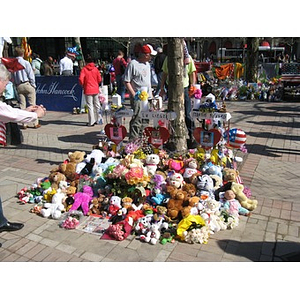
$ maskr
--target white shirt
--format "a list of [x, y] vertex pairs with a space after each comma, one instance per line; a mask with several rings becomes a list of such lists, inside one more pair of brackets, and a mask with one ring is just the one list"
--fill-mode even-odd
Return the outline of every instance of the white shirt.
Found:
[[73, 61], [69, 58], [66, 56], [62, 59], [61, 58], [59, 65], [60, 63], [60, 75], [62, 75], [62, 72], [68, 70], [70, 70], [73, 75]]
[[5, 103], [0, 101], [0, 120], [4, 123], [12, 122], [17, 123], [21, 122], [19, 123], [35, 122], [38, 118], [36, 113], [11, 107]]

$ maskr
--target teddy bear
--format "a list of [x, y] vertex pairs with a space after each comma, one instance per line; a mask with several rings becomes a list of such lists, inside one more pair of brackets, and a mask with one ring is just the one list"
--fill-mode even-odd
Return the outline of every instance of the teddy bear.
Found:
[[178, 189], [182, 188], [183, 184], [184, 186], [184, 181], [183, 176], [179, 173], [177, 173], [173, 171], [171, 172], [170, 173], [167, 179], [168, 186], [169, 185], [173, 186]]
[[44, 207], [42, 208], [40, 212], [43, 217], [47, 218], [51, 216], [54, 219], [59, 219], [61, 216], [62, 212], [64, 209], [63, 200], [64, 202], [65, 194], [58, 189], [54, 195], [53, 194], [51, 203], [44, 203]]
[[60, 182], [62, 181], [66, 181], [66, 177], [63, 173], [56, 171], [58, 172], [53, 172], [48, 176], [49, 180], [51, 183], [51, 187], [57, 190], [59, 187]]
[[156, 211], [153, 216], [153, 218], [154, 222], [158, 222], [162, 221], [163, 223], [164, 221], [168, 222], [172, 220], [167, 216], [167, 207], [159, 205], [157, 206], [156, 207]]
[[235, 182], [232, 182], [231, 185], [231, 190], [235, 193], [236, 199], [240, 202], [241, 206], [249, 210], [249, 211], [253, 211], [257, 206], [258, 202], [257, 200], [250, 199], [244, 194], [243, 189], [244, 191], [244, 186]]
[[198, 176], [198, 179], [196, 184], [197, 190], [197, 191], [196, 195], [201, 197], [201, 196], [203, 192], [207, 192], [212, 198], [214, 190], [214, 185], [213, 180], [209, 175], [205, 174], [204, 175]]
[[140, 240], [151, 244], [154, 245], [159, 241], [160, 237], [159, 225], [154, 223], [150, 225], [150, 227], [146, 233], [139, 236]]
[[240, 202], [234, 198], [236, 197], [235, 193], [231, 190], [228, 190], [224, 192], [224, 200], [223, 209], [229, 213], [230, 215], [239, 216], [237, 215], [242, 215], [249, 216], [250, 213], [249, 210], [241, 206]]
[[74, 195], [74, 202], [69, 211], [76, 210], [77, 210], [80, 206], [82, 210], [84, 215], [87, 215], [89, 211], [89, 206], [91, 201], [93, 197], [93, 190], [91, 186], [85, 185], [84, 185], [82, 189], [82, 192], [76, 192]]
[[193, 177], [193, 175], [198, 174], [196, 175], [201, 175], [201, 173], [198, 169], [198, 164], [196, 159], [188, 159], [186, 163], [186, 167], [183, 172], [182, 176], [183, 176], [185, 182], [190, 183]]
[[108, 210], [109, 216], [113, 216], [117, 214], [121, 207], [121, 198], [118, 196], [111, 196], [110, 200], [109, 201], [109, 205]]
[[239, 175], [239, 171], [234, 169], [228, 168], [224, 168], [223, 171], [223, 181], [226, 182], [237, 182], [237, 179]]
[[148, 174], [148, 175], [153, 176], [155, 173], [157, 169], [158, 163], [159, 165], [160, 160], [159, 156], [156, 154], [151, 154], [147, 155], [145, 160], [145, 164]]
[[182, 217], [181, 214], [181, 210], [188, 199], [188, 197], [187, 192], [180, 189], [178, 189], [173, 192], [171, 192], [171, 198], [167, 203], [167, 215], [170, 219], [174, 220], [183, 218]]
[[205, 206], [204, 209], [201, 213], [200, 215], [205, 221], [210, 230], [210, 233], [213, 234], [221, 230], [223, 230], [227, 229], [227, 227], [220, 217], [220, 208], [221, 204], [220, 202], [215, 200], [216, 199], [209, 199], [205, 202]]
[[189, 183], [185, 183], [187, 184], [183, 185], [182, 190], [187, 192], [188, 196], [191, 197], [195, 196], [197, 191], [197, 190], [194, 184]]
[[86, 153], [83, 151], [75, 151], [73, 152], [69, 152], [68, 154], [68, 158], [65, 162], [61, 163], [59, 167], [59, 171], [65, 175], [68, 180], [73, 181], [75, 178], [77, 173], [76, 172], [76, 168], [77, 164], [83, 161]]
[[147, 234], [146, 233], [147, 231], [150, 226], [150, 221], [148, 217], [147, 216], [143, 216], [143, 217], [138, 218], [134, 227], [135, 234], [139, 237], [141, 235]]
[[[190, 214], [194, 215], [198, 215], [199, 213], [199, 209], [200, 209], [199, 205], [200, 197], [196, 196], [195, 196], [188, 198], [188, 205], [184, 206], [181, 211], [181, 214], [183, 218], [187, 217]], [[201, 207], [202, 209], [202, 206]]]

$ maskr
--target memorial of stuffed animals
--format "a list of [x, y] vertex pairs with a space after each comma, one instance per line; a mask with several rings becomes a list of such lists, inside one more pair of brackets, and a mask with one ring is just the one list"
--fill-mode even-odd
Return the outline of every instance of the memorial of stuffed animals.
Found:
[[[145, 128], [144, 135], [139, 139], [125, 143], [127, 129], [120, 123], [120, 116], [131, 116], [130, 110], [126, 110], [121, 104], [117, 96], [113, 98], [112, 107], [116, 107], [111, 122], [105, 125], [105, 137], [87, 153], [82, 151], [69, 152], [64, 161], [53, 168], [45, 178], [38, 178], [32, 186], [24, 187], [18, 194], [18, 201], [22, 204], [31, 204], [30, 212], [42, 217], [55, 219], [62, 230], [75, 230], [88, 218], [92, 216], [106, 222], [99, 232], [100, 238], [121, 241], [132, 235], [143, 243], [157, 244], [177, 241], [204, 244], [208, 243], [210, 236], [219, 231], [232, 230], [239, 225], [240, 218], [248, 217], [257, 205], [257, 200], [251, 199], [251, 190], [245, 186], [239, 173], [238, 166], [242, 160], [238, 153], [246, 152], [246, 133], [240, 128], [230, 127], [231, 114], [227, 110], [224, 102], [217, 103], [214, 95], [209, 93], [203, 94], [198, 85], [189, 90], [193, 103], [191, 115], [195, 123], [194, 136], [197, 146], [183, 154], [172, 153], [164, 146], [170, 137], [169, 121], [177, 117], [173, 112], [162, 111], [161, 99], [148, 102], [146, 94], [142, 91], [136, 96], [141, 105], [143, 118], [150, 118], [153, 124]], [[103, 106], [109, 105], [103, 96]]]

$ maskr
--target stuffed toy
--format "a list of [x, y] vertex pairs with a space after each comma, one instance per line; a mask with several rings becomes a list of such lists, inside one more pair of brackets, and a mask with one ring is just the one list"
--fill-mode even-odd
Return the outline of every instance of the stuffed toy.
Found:
[[185, 182], [190, 183], [193, 177], [193, 175], [201, 175], [201, 173], [198, 169], [198, 164], [196, 159], [188, 159], [186, 163], [187, 165], [184, 170], [183, 175], [182, 173]]
[[83, 151], [75, 151], [73, 152], [69, 152], [68, 154], [68, 158], [64, 163], [60, 164], [59, 168], [60, 169], [56, 171], [59, 171], [65, 175], [67, 179], [72, 181], [75, 179], [76, 175], [76, 168], [77, 164], [83, 161], [86, 153]]
[[172, 198], [168, 201], [167, 206], [167, 216], [171, 219], [173, 220], [180, 219], [182, 218], [181, 213], [181, 211], [185, 203], [188, 199], [187, 192], [179, 189], [180, 190], [176, 190], [174, 194], [173, 192], [171, 195]]
[[195, 196], [188, 198], [188, 205], [183, 207], [181, 211], [181, 214], [183, 218], [187, 217], [190, 214], [194, 215], [198, 215], [199, 213], [199, 205], [200, 197], [196, 196]]
[[253, 211], [257, 206], [258, 202], [257, 200], [248, 199], [246, 195], [244, 194], [243, 189], [244, 191], [244, 186], [235, 182], [232, 182], [231, 185], [231, 190], [235, 193], [236, 197], [236, 199], [240, 202], [241, 206], [249, 210], [249, 211]]
[[123, 213], [126, 214], [130, 211], [133, 210], [134, 210], [134, 211], [142, 208], [142, 204], [141, 204], [138, 206], [137, 206], [133, 203], [133, 199], [130, 197], [124, 197], [124, 199], [123, 197], [121, 201], [122, 209]]
[[236, 216], [240, 215], [249, 216], [250, 213], [249, 210], [241, 206], [240, 202], [234, 198], [236, 197], [235, 193], [231, 190], [228, 190], [224, 192], [224, 202], [223, 209], [229, 213], [229, 215], [233, 215]]
[[220, 209], [221, 203], [213, 199], [210, 199], [205, 202], [205, 206], [203, 211], [202, 211], [200, 215], [205, 221], [210, 230], [210, 233], [213, 234], [221, 230], [223, 230], [227, 229], [227, 227], [224, 223], [220, 217]]
[[165, 178], [163, 175], [156, 173], [151, 177], [151, 181], [150, 182], [154, 184], [152, 190], [154, 194], [158, 194], [162, 192], [162, 191], [165, 187], [166, 183]]
[[66, 197], [64, 193], [63, 193], [58, 189], [56, 193], [52, 196], [52, 199], [51, 203], [44, 203], [44, 207], [40, 212], [43, 217], [47, 218], [51, 216], [54, 219], [59, 219], [61, 216], [62, 212], [64, 209], [63, 200], [64, 202], [65, 197]]
[[56, 189], [52, 189], [51, 187], [49, 188], [48, 189], [43, 191], [43, 201], [45, 201], [49, 203], [52, 201], [52, 198], [55, 193], [56, 193]]
[[159, 225], [154, 223], [150, 225], [150, 227], [146, 233], [139, 236], [140, 240], [151, 244], [154, 245], [159, 241], [160, 237]]
[[167, 215], [167, 208], [164, 206], [159, 205], [157, 206], [156, 207], [156, 212], [154, 213], [153, 218], [154, 222], [159, 223], [157, 222], [162, 222], [167, 221], [165, 222], [170, 222], [171, 220]]
[[136, 236], [145, 235], [150, 226], [150, 222], [148, 217], [144, 216], [137, 219], [136, 223], [134, 228]]
[[155, 173], [157, 169], [158, 163], [159, 165], [160, 160], [159, 156], [156, 154], [151, 154], [147, 155], [145, 160], [145, 164], [148, 174], [148, 175], [153, 176]]
[[184, 186], [184, 181], [183, 176], [179, 173], [177, 173], [173, 171], [171, 172], [170, 173], [167, 179], [168, 186], [169, 185], [173, 186], [178, 189], [182, 188], [183, 184]]
[[86, 155], [85, 154], [84, 160], [76, 165], [76, 173], [79, 174], [83, 174], [90, 175], [92, 172], [94, 166], [98, 166], [101, 162], [102, 164], [104, 157], [105, 159], [105, 154], [99, 149], [93, 149], [91, 153]]
[[59, 187], [60, 182], [62, 181], [66, 181], [66, 177], [63, 173], [59, 172], [54, 172], [50, 173], [49, 177], [48, 177], [51, 183], [51, 187], [57, 190]]
[[184, 162], [182, 160], [178, 159], [169, 159], [168, 164], [169, 169], [174, 171], [174, 172], [178, 173], [182, 170], [184, 166]]
[[202, 191], [206, 191], [207, 192], [212, 196], [213, 196], [214, 186], [213, 180], [212, 179], [209, 175], [205, 174], [201, 176], [198, 176], [198, 180], [196, 185], [197, 187], [197, 196], [201, 196]]
[[80, 206], [82, 210], [84, 215], [87, 215], [89, 211], [89, 206], [91, 201], [93, 197], [93, 190], [91, 186], [85, 185], [84, 184], [82, 192], [79, 192], [75, 193], [74, 198], [74, 202], [71, 208], [70, 207], [70, 211], [77, 210]]
[[183, 232], [184, 240], [186, 242], [190, 244], [198, 243], [201, 244], [207, 244], [210, 234], [209, 230], [207, 226], [203, 226], [199, 228], [193, 228]]
[[213, 165], [213, 164], [209, 166], [207, 166], [209, 167], [204, 170], [203, 171], [204, 174], [212, 175], [216, 175], [220, 177], [222, 181], [223, 179], [222, 167], [218, 165]]
[[111, 196], [110, 200], [109, 201], [109, 205], [108, 210], [109, 216], [112, 216], [117, 214], [121, 207], [121, 198], [118, 196]]
[[185, 183], [187, 184], [183, 185], [182, 190], [187, 192], [188, 196], [188, 197], [192, 197], [196, 195], [197, 190], [194, 184], [189, 183]]
[[215, 198], [217, 200], [219, 200], [219, 194], [226, 191], [227, 190], [231, 189], [235, 194], [237, 200], [240, 202], [241, 206], [249, 210], [249, 211], [253, 211], [257, 206], [258, 202], [259, 201], [250, 199], [244, 194], [243, 189], [244, 191], [244, 186], [235, 182], [228, 182], [214, 192]]
[[223, 181], [222, 181], [221, 177], [220, 177], [217, 175], [208, 175], [212, 178], [213, 182], [213, 191], [217, 190], [218, 189], [223, 185]]
[[234, 169], [228, 168], [224, 168], [223, 171], [223, 180], [225, 183], [230, 182], [237, 182], [237, 179], [239, 175], [239, 171]]
[[164, 194], [156, 194], [155, 196], [151, 196], [151, 197], [148, 201], [154, 206], [163, 204], [166, 198], [166, 195]]

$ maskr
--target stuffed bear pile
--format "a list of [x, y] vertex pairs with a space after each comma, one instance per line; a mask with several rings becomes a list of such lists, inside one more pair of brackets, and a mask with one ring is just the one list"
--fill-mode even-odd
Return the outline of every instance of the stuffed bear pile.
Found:
[[176, 155], [161, 149], [152, 148], [142, 143], [137, 147], [136, 141], [131, 148], [129, 143], [116, 153], [112, 153], [106, 144], [97, 145], [88, 154], [81, 151], [70, 152], [67, 156], [65, 161], [51, 171], [47, 177], [38, 179], [31, 187], [25, 188], [18, 193], [20, 203], [34, 203], [36, 207], [32, 211], [44, 217], [58, 219], [72, 211], [79, 211], [85, 216], [97, 214], [102, 218], [107, 218], [111, 224], [106, 232], [112, 239], [123, 240], [128, 236], [128, 232], [133, 235], [142, 242], [151, 244], [173, 242], [177, 239], [189, 243], [207, 243], [209, 236], [223, 230], [231, 229], [238, 226], [240, 217], [249, 217], [251, 212], [257, 207], [257, 200], [249, 199], [249, 187], [244, 194], [245, 187], [236, 168], [233, 153], [223, 146], [218, 149], [203, 149], [200, 145], [195, 149], [191, 149], [184, 155]]

